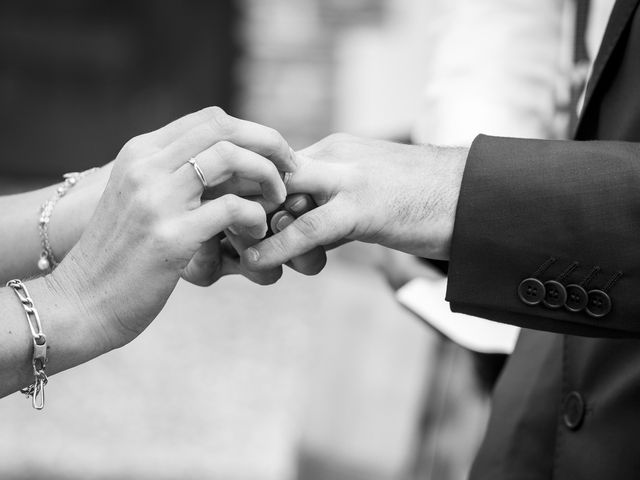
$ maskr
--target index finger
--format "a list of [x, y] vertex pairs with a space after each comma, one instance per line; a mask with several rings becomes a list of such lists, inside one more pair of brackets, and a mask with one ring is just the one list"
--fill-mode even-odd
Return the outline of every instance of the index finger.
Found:
[[256, 153], [271, 160], [281, 172], [294, 172], [297, 168], [295, 154], [281, 134], [272, 128], [252, 122], [239, 119], [225, 113], [222, 109], [214, 108], [212, 115], [200, 124], [187, 131], [166, 147], [163, 152], [163, 156], [177, 168], [190, 158], [221, 141], [227, 141]]
[[187, 132], [197, 126], [211, 119], [214, 115], [218, 114], [217, 110], [222, 110], [216, 106], [204, 108], [200, 110], [183, 116], [154, 131], [145, 134], [153, 144], [161, 148], [168, 145]]
[[333, 193], [337, 190], [344, 175], [344, 170], [339, 166], [326, 161], [315, 159], [305, 154], [299, 152], [295, 153], [296, 169], [284, 178], [288, 194], [305, 194], [327, 196]]

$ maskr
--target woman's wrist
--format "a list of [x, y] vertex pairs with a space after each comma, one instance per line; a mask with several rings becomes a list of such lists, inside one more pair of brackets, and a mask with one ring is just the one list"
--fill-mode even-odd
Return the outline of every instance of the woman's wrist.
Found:
[[[43, 334], [46, 338], [46, 375], [50, 375], [76, 366], [109, 351], [108, 345], [95, 330], [95, 318], [92, 318], [90, 305], [80, 299], [80, 292], [76, 292], [73, 283], [63, 284], [59, 274], [51, 274], [24, 283], [34, 308], [38, 313]], [[34, 382], [34, 371], [31, 363], [34, 350], [32, 335], [24, 307], [10, 288], [1, 288], [0, 293], [0, 311], [6, 333], [0, 355], [0, 397], [10, 394]]]
[[108, 352], [110, 348], [97, 327], [100, 313], [92, 304], [94, 298], [85, 294], [81, 278], [70, 278], [66, 273], [66, 269], [62, 266], [50, 274], [28, 282], [28, 288], [39, 312], [49, 347], [47, 372], [51, 374], [68, 369]]
[[113, 161], [95, 172], [83, 178], [59, 200], [51, 215], [49, 223], [49, 238], [54, 256], [59, 262], [70, 251], [79, 239], [92, 216], [105, 188], [109, 178]]
[[112, 325], [117, 322], [113, 321], [113, 313], [108, 306], [113, 304], [110, 291], [105, 285], [101, 285], [97, 278], [91, 278], [90, 273], [83, 269], [77, 260], [73, 250], [57, 268], [43, 279], [49, 293], [59, 302], [61, 309], [73, 316], [71, 323], [79, 333], [78, 340], [84, 342], [84, 346], [77, 348], [89, 357], [85, 361], [110, 351], [121, 346], [115, 344], [113, 339], [114, 335]]

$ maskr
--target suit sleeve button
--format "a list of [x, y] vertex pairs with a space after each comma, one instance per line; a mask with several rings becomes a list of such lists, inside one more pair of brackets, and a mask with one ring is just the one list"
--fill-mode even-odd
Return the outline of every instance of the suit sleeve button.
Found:
[[590, 290], [588, 294], [588, 303], [586, 307], [586, 312], [591, 316], [595, 318], [601, 318], [608, 314], [612, 307], [612, 302], [610, 296], [604, 291], [595, 289], [597, 290]]
[[531, 277], [524, 280], [518, 285], [518, 296], [522, 302], [528, 305], [537, 305], [545, 298], [545, 286], [540, 280]]
[[567, 296], [566, 290], [564, 286], [559, 282], [555, 280], [549, 280], [544, 283], [545, 290], [545, 294], [543, 302], [545, 306], [554, 309], [561, 308], [565, 303]]
[[565, 302], [565, 306], [569, 311], [574, 312], [579, 312], [583, 310], [587, 305], [588, 301], [588, 294], [586, 290], [581, 286], [577, 284], [571, 284], [566, 286], [567, 297]]
[[583, 421], [585, 413], [585, 403], [580, 393], [573, 391], [568, 394], [564, 399], [562, 411], [563, 411], [563, 421], [566, 427], [571, 430], [577, 430], [581, 425]]

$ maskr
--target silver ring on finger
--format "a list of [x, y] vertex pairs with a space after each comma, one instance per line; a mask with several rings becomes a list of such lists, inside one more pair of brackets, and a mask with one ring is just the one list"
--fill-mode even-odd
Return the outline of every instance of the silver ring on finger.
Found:
[[194, 157], [192, 157], [188, 160], [187, 164], [188, 163], [192, 166], [202, 185], [205, 189], [208, 187], [208, 183], [203, 171], [202, 170]]

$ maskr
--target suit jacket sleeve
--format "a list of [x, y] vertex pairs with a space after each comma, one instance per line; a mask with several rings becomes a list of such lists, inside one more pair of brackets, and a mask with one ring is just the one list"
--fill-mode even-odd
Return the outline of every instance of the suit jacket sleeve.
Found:
[[[502, 138], [481, 135], [473, 142], [463, 177], [452, 240], [447, 297], [452, 310], [529, 328], [571, 334], [610, 337], [640, 337], [640, 143], [601, 141], [557, 141]], [[565, 308], [550, 308], [541, 303], [531, 306], [522, 301], [518, 292], [520, 281], [531, 276], [551, 258], [556, 260], [546, 271], [537, 275], [541, 281], [558, 280], [563, 284], [579, 284], [598, 266], [600, 272], [585, 286], [585, 290], [604, 289], [619, 272], [623, 275], [607, 291], [612, 303], [611, 312], [596, 319], [584, 311], [572, 312]], [[565, 277], [560, 277], [575, 261], [579, 265]]]

